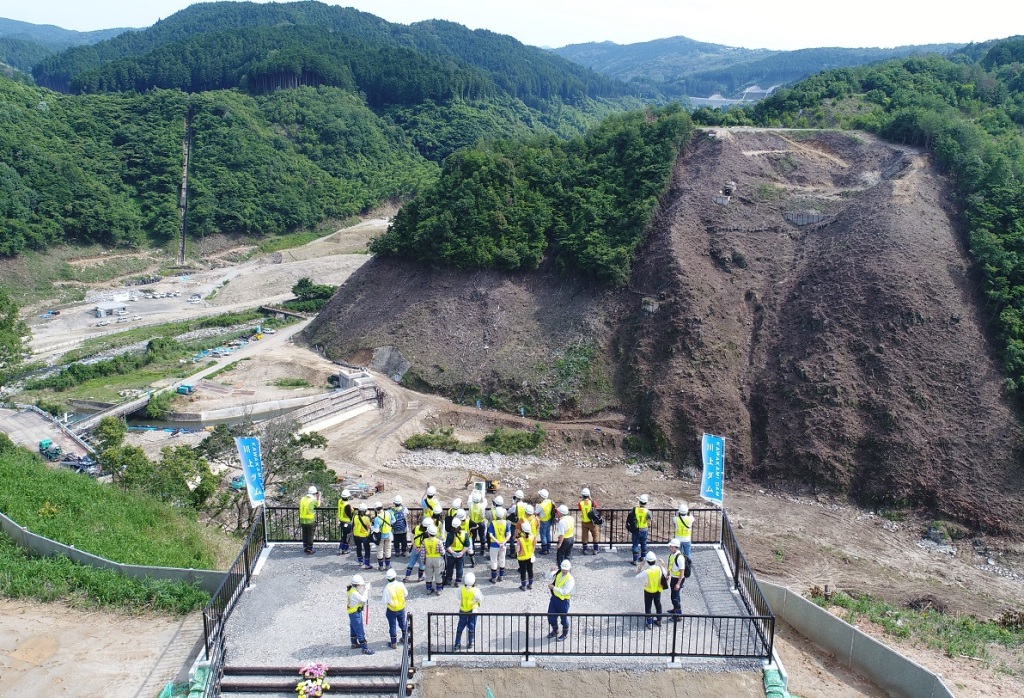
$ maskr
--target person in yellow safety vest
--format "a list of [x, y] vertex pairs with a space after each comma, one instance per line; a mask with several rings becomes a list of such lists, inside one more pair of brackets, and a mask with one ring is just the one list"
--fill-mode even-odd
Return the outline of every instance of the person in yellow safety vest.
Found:
[[[570, 572], [572, 566], [570, 560], [563, 560], [557, 568], [552, 570], [553, 580], [549, 587], [551, 594], [549, 601], [547, 621], [551, 629], [546, 639], [555, 639], [557, 634], [557, 641], [564, 641], [568, 636], [570, 624], [568, 617], [571, 597], [575, 587], [575, 581]], [[558, 620], [561, 620], [562, 634], [558, 635]]]
[[428, 594], [439, 593], [443, 588], [443, 574], [444, 568], [443, 564], [444, 544], [438, 536], [438, 528], [432, 524], [427, 527], [427, 533], [424, 539], [424, 554], [426, 578], [426, 589]]
[[425, 513], [432, 513], [435, 507], [440, 506], [440, 501], [437, 495], [436, 487], [432, 486], [428, 486], [424, 496], [421, 500], [421, 507]]
[[489, 581], [493, 584], [502, 581], [505, 574], [505, 566], [508, 543], [512, 535], [512, 526], [506, 519], [506, 510], [500, 506], [494, 509], [491, 522], [488, 527], [490, 569], [491, 573]]
[[670, 612], [673, 622], [678, 622], [682, 614], [681, 603], [681, 590], [685, 582], [685, 575], [687, 559], [679, 550], [680, 542], [676, 537], [669, 542], [670, 553], [668, 559], [668, 569], [670, 598], [672, 605]]
[[471, 525], [468, 512], [461, 508], [456, 511], [456, 517], [461, 520], [460, 528], [465, 535], [466, 543], [465, 554], [468, 559], [468, 567], [475, 567], [475, 556]]
[[676, 537], [680, 542], [682, 553], [687, 559], [691, 559], [692, 541], [692, 530], [695, 518], [689, 512], [688, 505], [684, 503], [679, 506], [675, 520], [676, 526]]
[[471, 650], [474, 644], [478, 608], [482, 605], [482, 593], [476, 586], [476, 580], [474, 572], [468, 572], [465, 577], [465, 584], [460, 590], [460, 604], [459, 617], [454, 645], [455, 650], [462, 650], [461, 639], [463, 631], [468, 629], [467, 643], [466, 648]]
[[465, 556], [471, 544], [467, 528], [463, 526], [463, 520], [457, 516], [452, 520], [452, 529], [448, 533], [445, 540], [445, 569], [443, 586], [450, 586], [453, 582], [456, 586], [462, 584]]
[[575, 539], [575, 519], [570, 513], [567, 505], [562, 504], [557, 508], [558, 516], [558, 522], [556, 530], [557, 537], [556, 560], [556, 565], [560, 565], [563, 560], [571, 558], [571, 554]]
[[545, 489], [539, 489], [538, 494], [541, 499], [536, 508], [540, 524], [539, 534], [540, 554], [545, 555], [550, 554], [550, 551], [552, 539], [551, 532], [554, 521], [554, 503], [549, 497], [549, 492]]
[[[660, 617], [662, 613], [661, 592], [663, 588], [662, 580], [666, 573], [665, 568], [659, 563], [656, 554], [651, 550], [644, 556], [648, 567], [637, 566], [638, 573], [634, 577], [644, 580], [645, 629], [655, 626], [660, 626]], [[651, 614], [652, 603], [657, 612], [657, 616]]]
[[536, 541], [530, 523], [524, 522], [521, 527], [519, 535], [516, 539], [516, 555], [519, 565], [519, 570], [521, 582], [519, 590], [526, 591], [532, 588], [534, 580], [534, 553]]
[[380, 501], [375, 504], [376, 514], [372, 523], [372, 532], [378, 536], [377, 555], [378, 570], [384, 570], [390, 568], [391, 562], [393, 539], [394, 514], [392, 510], [384, 507]]
[[401, 629], [401, 639], [404, 643], [406, 636], [406, 613], [405, 608], [408, 591], [404, 584], [397, 580], [397, 573], [392, 569], [388, 569], [386, 575], [388, 581], [383, 590], [382, 601], [386, 607], [386, 616], [389, 628], [390, 638], [389, 647], [397, 650], [398, 634], [397, 630]]
[[[519, 534], [525, 513], [526, 502], [524, 500], [525, 495], [522, 490], [517, 490], [513, 495], [513, 504], [509, 514], [509, 520], [516, 522], [517, 534]], [[538, 532], [534, 531], [535, 536]]]
[[597, 507], [596, 503], [591, 497], [590, 489], [585, 487], [581, 491], [581, 498], [578, 504], [578, 508], [580, 515], [582, 554], [586, 556], [588, 539], [592, 541], [593, 547], [593, 554], [597, 555], [599, 551], [598, 544], [598, 528], [596, 523], [591, 520], [591, 512]]
[[363, 569], [372, 569], [370, 562], [371, 556], [370, 540], [372, 521], [369, 513], [368, 506], [364, 503], [359, 503], [356, 514], [353, 519], [353, 539], [359, 562]]
[[479, 550], [482, 555], [487, 550], [487, 524], [485, 515], [487, 504], [485, 497], [480, 492], [476, 491], [471, 494], [469, 509], [469, 520], [471, 541], [474, 541], [474, 546], [479, 545]]
[[306, 494], [300, 499], [299, 506], [299, 521], [302, 534], [302, 541], [304, 553], [310, 555], [315, 554], [314, 545], [314, 538], [316, 511], [321, 502], [321, 496], [315, 486], [310, 486]]
[[647, 507], [649, 500], [648, 494], [641, 494], [638, 498], [638, 505], [631, 510], [627, 517], [626, 526], [632, 537], [632, 564], [636, 565], [641, 558], [646, 556], [648, 548], [648, 536], [650, 520], [650, 513]]
[[370, 585], [364, 581], [360, 575], [354, 575], [347, 587], [347, 610], [350, 626], [351, 649], [362, 649], [362, 653], [366, 655], [373, 655], [375, 651], [368, 647], [365, 632], [363, 610], [369, 598], [370, 590]]
[[418, 578], [414, 581], [418, 582], [424, 580], [425, 561], [423, 547], [427, 532], [428, 527], [433, 526], [433, 520], [428, 516], [421, 521], [413, 530], [412, 545], [410, 559], [405, 572], [405, 576], [403, 582], [408, 583], [413, 570], [418, 564]]
[[340, 540], [338, 548], [338, 554], [343, 555], [349, 553], [349, 544], [348, 540], [352, 530], [352, 520], [355, 513], [350, 501], [352, 495], [348, 489], [343, 489], [341, 496], [337, 504], [337, 516], [339, 523], [339, 536]]
[[459, 515], [462, 503], [461, 498], [455, 498], [444, 512], [444, 529], [446, 533], [450, 532], [453, 528], [452, 522], [455, 517]]

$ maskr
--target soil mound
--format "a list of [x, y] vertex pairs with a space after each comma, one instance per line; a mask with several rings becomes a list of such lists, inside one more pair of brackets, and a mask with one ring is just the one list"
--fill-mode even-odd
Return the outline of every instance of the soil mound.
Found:
[[726, 435], [729, 474], [775, 483], [801, 482], [822, 490], [848, 492], [862, 502], [891, 506], [919, 506], [992, 532], [1024, 530], [1024, 469], [1020, 468], [1019, 417], [1003, 394], [1001, 374], [985, 332], [983, 312], [946, 184], [923, 153], [850, 132], [726, 129], [697, 135], [678, 159], [672, 186], [642, 251], [628, 289], [608, 292], [546, 272], [519, 275], [429, 270], [390, 260], [374, 260], [355, 273], [306, 332], [310, 342], [324, 346], [329, 356], [366, 364], [383, 352], [394, 365], [396, 351], [409, 365], [404, 382], [470, 402], [479, 396], [510, 412], [566, 417], [614, 411], [680, 466], [697, 466], [702, 431]]

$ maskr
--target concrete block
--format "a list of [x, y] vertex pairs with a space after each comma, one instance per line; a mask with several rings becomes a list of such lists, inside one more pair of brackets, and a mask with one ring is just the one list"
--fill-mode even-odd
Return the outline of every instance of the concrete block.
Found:
[[842, 664], [850, 666], [851, 651], [855, 628], [809, 601], [793, 593], [788, 593], [785, 604], [786, 615], [784, 620], [800, 633], [811, 639], [822, 648], [834, 654]]
[[851, 667], [871, 679], [874, 683], [894, 696], [906, 696], [910, 698], [931, 698], [936, 678], [931, 672], [872, 638], [859, 632], [854, 636], [851, 654]]

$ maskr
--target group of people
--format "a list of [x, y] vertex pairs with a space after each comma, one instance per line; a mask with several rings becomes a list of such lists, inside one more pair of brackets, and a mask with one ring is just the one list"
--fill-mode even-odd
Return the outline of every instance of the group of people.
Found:
[[[467, 557], [471, 568], [476, 566], [475, 556], [487, 554], [491, 585], [504, 582], [507, 556], [514, 555], [518, 565], [519, 589], [525, 592], [533, 589], [535, 556], [555, 554], [555, 564], [549, 574], [548, 638], [560, 641], [568, 636], [570, 603], [575, 586], [570, 558], [576, 542], [576, 520], [566, 503], [556, 505], [545, 488], [539, 490], [536, 504], [528, 503], [522, 490], [515, 491], [508, 509], [500, 494], [489, 504], [481, 491], [473, 491], [464, 509], [461, 498], [455, 497], [446, 508], [434, 487], [429, 485], [421, 500], [423, 519], [410, 530], [409, 513], [400, 495], [393, 498], [392, 505], [353, 503], [350, 490], [343, 490], [336, 509], [341, 533], [337, 553], [344, 556], [354, 550], [362, 570], [373, 570], [372, 544], [376, 546], [376, 567], [387, 575], [382, 600], [387, 609], [391, 648], [405, 639], [405, 604], [408, 593], [407, 583], [424, 581], [427, 594], [440, 595], [445, 587], [459, 587], [459, 618], [454, 649], [461, 649], [462, 632], [467, 631], [467, 648], [474, 645], [476, 616], [483, 599], [474, 573], [465, 571]], [[675, 521], [676, 537], [672, 540], [666, 565], [647, 547], [650, 526], [649, 497], [643, 493], [628, 515], [626, 526], [631, 535], [633, 565], [637, 565], [637, 578], [644, 580], [645, 628], [660, 624], [662, 590], [670, 590], [673, 621], [681, 616], [681, 591], [689, 569], [693, 520], [686, 505], [680, 505]], [[347, 590], [352, 647], [372, 655], [365, 638], [364, 615], [371, 587], [360, 574], [353, 575]], [[580, 521], [582, 554], [599, 554], [598, 529], [604, 520], [588, 488], [583, 487], [575, 509]], [[313, 534], [315, 511], [323, 499], [313, 486], [298, 506], [305, 553], [314, 555]], [[392, 565], [392, 557], [409, 555], [402, 580]]]

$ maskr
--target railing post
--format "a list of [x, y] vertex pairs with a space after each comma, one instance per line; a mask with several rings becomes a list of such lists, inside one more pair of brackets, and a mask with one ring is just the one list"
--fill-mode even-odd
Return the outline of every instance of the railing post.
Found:
[[526, 625], [525, 638], [525, 661], [530, 662], [530, 614], [526, 613], [525, 616]]
[[672, 639], [671, 662], [674, 663], [676, 662], [677, 641], [679, 626], [682, 622], [682, 618], [677, 617], [676, 621], [672, 623], [673, 627]]
[[250, 572], [251, 568], [250, 551], [250, 541], [247, 541], [243, 548], [244, 566], [244, 584], [247, 589], [250, 585]]
[[608, 529], [609, 533], [608, 538], [609, 538], [608, 545], [609, 550], [612, 550], [614, 547], [614, 532], [615, 510], [609, 510], [608, 515]]
[[432, 660], [432, 623], [431, 618], [433, 614], [429, 613], [427, 615], [427, 660], [428, 662]]
[[409, 643], [409, 655], [410, 661], [409, 665], [411, 669], [415, 664], [414, 655], [414, 648], [415, 646], [413, 630], [413, 618], [412, 614], [409, 614], [407, 624], [407, 639]]

